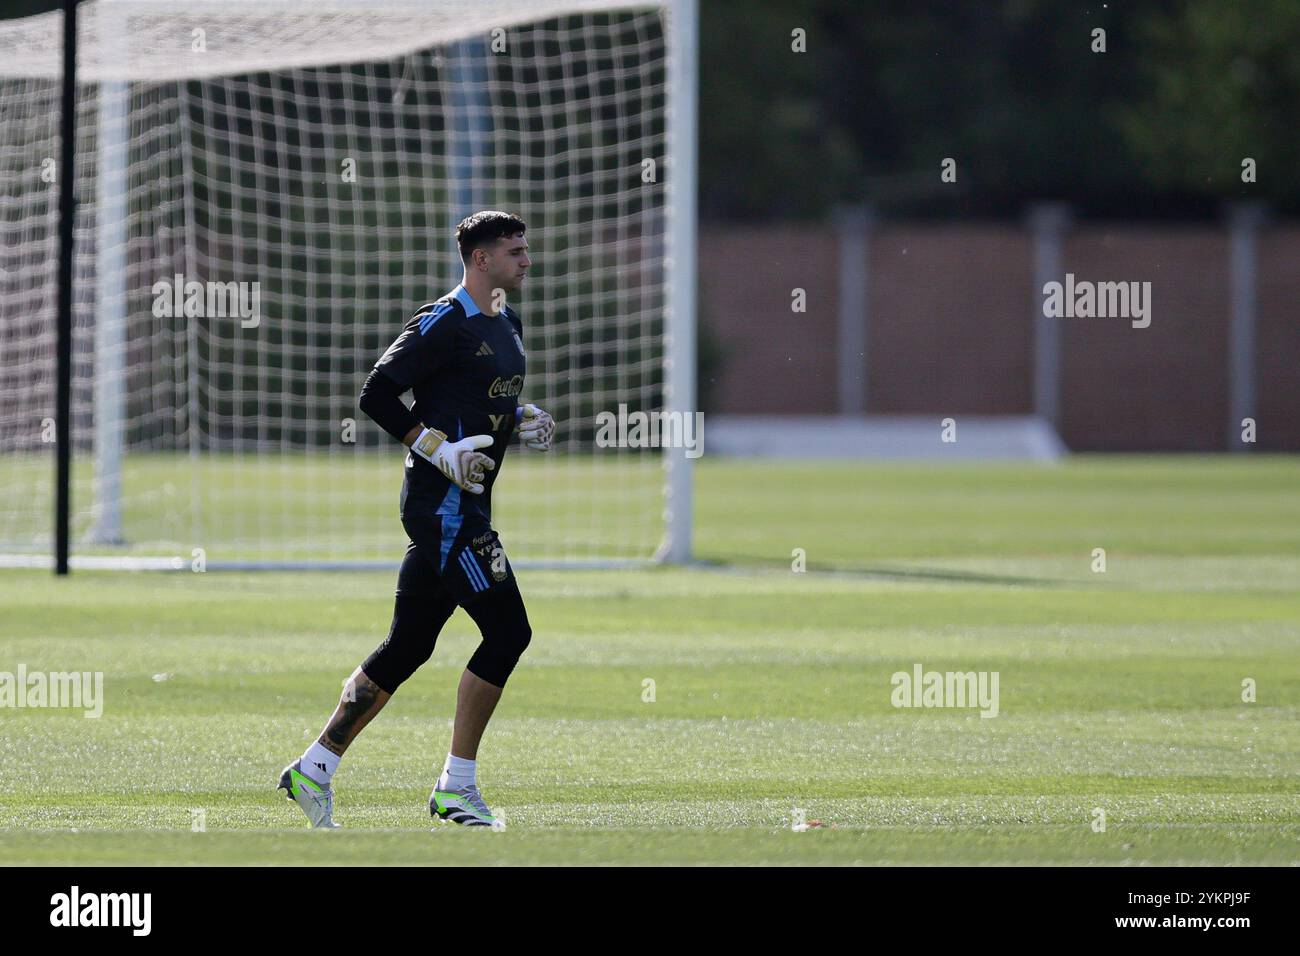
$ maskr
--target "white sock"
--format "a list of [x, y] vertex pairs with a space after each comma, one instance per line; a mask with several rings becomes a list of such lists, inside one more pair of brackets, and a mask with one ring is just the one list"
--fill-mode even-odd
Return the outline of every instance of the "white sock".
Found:
[[476, 760], [460, 758], [449, 753], [446, 759], [442, 773], [437, 784], [439, 790], [455, 790], [463, 787], [476, 785]]
[[319, 783], [325, 784], [328, 788], [341, 760], [341, 756], [333, 753], [316, 741], [304, 753], [301, 759], [301, 771]]

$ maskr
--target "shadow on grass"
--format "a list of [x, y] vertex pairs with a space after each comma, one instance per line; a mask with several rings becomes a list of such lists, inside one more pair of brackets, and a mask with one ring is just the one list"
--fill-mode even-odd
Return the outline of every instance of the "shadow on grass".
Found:
[[[1078, 587], [1080, 582], [1074, 580], [992, 574], [951, 569], [864, 567], [810, 564], [806, 567], [807, 573], [859, 579], [871, 579], [987, 585], [1008, 585], [1034, 587]], [[742, 573], [756, 571], [790, 571], [789, 562], [755, 558], [746, 560], [742, 563], [702, 560], [691, 561], [690, 568], [723, 573]]]

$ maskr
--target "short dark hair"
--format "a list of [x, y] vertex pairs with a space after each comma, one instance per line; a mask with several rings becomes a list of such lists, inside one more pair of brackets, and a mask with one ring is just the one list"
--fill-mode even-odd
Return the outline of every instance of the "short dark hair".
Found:
[[477, 212], [467, 217], [458, 224], [456, 231], [456, 237], [462, 261], [468, 262], [474, 250], [502, 238], [524, 233], [527, 226], [522, 219], [510, 213], [499, 211], [486, 210]]

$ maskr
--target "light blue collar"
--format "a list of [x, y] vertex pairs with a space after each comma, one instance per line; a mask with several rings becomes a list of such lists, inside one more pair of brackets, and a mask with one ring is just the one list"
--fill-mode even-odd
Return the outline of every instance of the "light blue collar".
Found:
[[462, 284], [458, 284], [450, 294], [453, 297], [461, 304], [468, 318], [480, 314], [487, 316], [476, 304], [466, 288]]

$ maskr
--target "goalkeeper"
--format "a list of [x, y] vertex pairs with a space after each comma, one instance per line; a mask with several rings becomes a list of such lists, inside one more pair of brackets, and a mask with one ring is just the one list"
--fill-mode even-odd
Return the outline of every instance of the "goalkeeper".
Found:
[[[520, 289], [530, 264], [523, 220], [508, 213], [483, 210], [461, 221], [455, 233], [464, 267], [463, 283], [436, 302], [421, 307], [371, 371], [360, 394], [359, 407], [386, 431], [409, 447], [400, 502], [401, 521], [410, 541], [398, 575], [394, 615], [387, 638], [352, 672], [336, 709], [318, 740], [282, 772], [279, 785], [306, 813], [313, 827], [334, 827], [332, 778], [347, 747], [403, 682], [431, 657], [439, 632], [457, 606], [464, 607], [483, 637], [459, 682], [451, 746], [428, 803], [433, 816], [465, 825], [490, 826], [496, 821], [477, 788], [476, 759], [481, 737], [514, 667], [532, 635], [515, 576], [490, 520], [492, 487], [516, 427], [524, 447], [549, 449], [554, 426], [549, 415], [534, 405], [518, 403], [526, 371], [520, 317], [497, 297]], [[415, 400], [409, 411], [399, 397], [409, 389]]]

